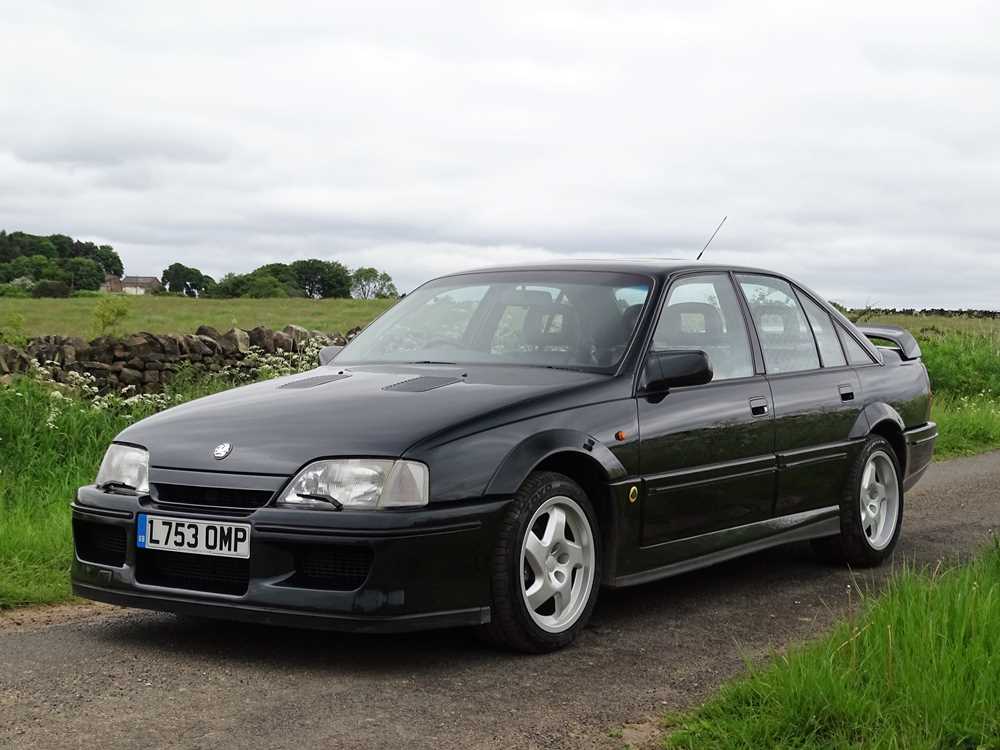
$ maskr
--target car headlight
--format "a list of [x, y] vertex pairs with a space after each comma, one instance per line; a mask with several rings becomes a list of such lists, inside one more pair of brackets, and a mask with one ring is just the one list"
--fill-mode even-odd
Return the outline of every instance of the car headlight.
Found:
[[148, 480], [149, 460], [149, 455], [146, 450], [138, 447], [120, 444], [111, 444], [106, 452], [97, 475], [96, 484], [100, 487], [108, 489], [122, 489], [133, 490], [140, 494], [148, 494], [149, 490]]
[[414, 507], [427, 505], [429, 494], [429, 472], [426, 465], [414, 461], [365, 459], [337, 459], [317, 461], [305, 467], [283, 491], [276, 504], [280, 506], [334, 510], [342, 508], [371, 509], [395, 507]]

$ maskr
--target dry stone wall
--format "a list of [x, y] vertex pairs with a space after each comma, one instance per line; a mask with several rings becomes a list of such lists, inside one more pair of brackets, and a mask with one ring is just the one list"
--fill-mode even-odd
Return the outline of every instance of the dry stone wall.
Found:
[[67, 372], [90, 373], [103, 392], [121, 390], [131, 385], [136, 392], [152, 393], [160, 391], [163, 385], [171, 381], [178, 370], [189, 367], [215, 373], [229, 366], [238, 366], [254, 347], [269, 354], [280, 352], [302, 352], [317, 345], [343, 345], [361, 329], [353, 329], [345, 335], [308, 330], [297, 325], [288, 325], [280, 331], [261, 326], [248, 331], [234, 327], [222, 334], [210, 326], [200, 326], [194, 334], [180, 335], [143, 332], [122, 337], [102, 336], [89, 341], [77, 337], [45, 336], [29, 339], [26, 346], [18, 347], [0, 343], [0, 379], [6, 380], [28, 371], [36, 364], [46, 367], [57, 382], [65, 382]]

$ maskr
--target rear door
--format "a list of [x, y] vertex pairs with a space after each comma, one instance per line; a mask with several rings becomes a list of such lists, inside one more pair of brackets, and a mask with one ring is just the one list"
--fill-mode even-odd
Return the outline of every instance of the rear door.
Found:
[[804, 292], [781, 278], [755, 274], [737, 274], [737, 279], [756, 329], [772, 394], [775, 423], [775, 445], [778, 461], [778, 485], [775, 515], [780, 516], [839, 505], [849, 467], [857, 447], [848, 437], [863, 408], [858, 375], [848, 364], [831, 316]]
[[640, 431], [641, 471], [645, 481], [641, 542], [643, 547], [690, 537], [771, 518], [775, 492], [775, 458], [769, 387], [755, 360], [742, 306], [729, 273], [698, 273], [677, 278], [670, 287], [654, 333], [652, 347], [656, 351], [683, 349], [705, 350], [712, 364], [715, 377], [709, 384], [671, 389], [668, 393], [642, 395], [638, 400]]

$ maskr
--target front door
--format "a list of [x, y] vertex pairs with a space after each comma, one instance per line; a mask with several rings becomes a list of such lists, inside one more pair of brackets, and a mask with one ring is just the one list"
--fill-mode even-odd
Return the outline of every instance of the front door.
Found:
[[740, 274], [737, 279], [749, 307], [757, 332], [772, 393], [775, 424], [775, 447], [779, 464], [776, 515], [781, 516], [835, 506], [841, 502], [849, 466], [860, 446], [848, 439], [863, 407], [860, 381], [854, 369], [849, 366], [830, 315], [803, 291], [795, 289], [785, 280], [772, 276]]
[[714, 373], [711, 383], [672, 389], [667, 393], [652, 393], [638, 398], [641, 470], [645, 486], [642, 510], [641, 544], [647, 547], [768, 519], [772, 515], [775, 492], [775, 454], [770, 392], [765, 376], [757, 373], [745, 319], [729, 273], [699, 273], [678, 278], [668, 291], [653, 338], [653, 350], [701, 349], [708, 354]]

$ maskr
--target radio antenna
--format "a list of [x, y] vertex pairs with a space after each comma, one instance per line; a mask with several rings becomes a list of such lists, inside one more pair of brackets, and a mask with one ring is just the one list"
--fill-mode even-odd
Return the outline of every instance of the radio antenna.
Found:
[[716, 229], [708, 240], [705, 245], [699, 253], [696, 260], [700, 260], [705, 251], [713, 240], [725, 222], [728, 216], [724, 216], [724, 217]]

